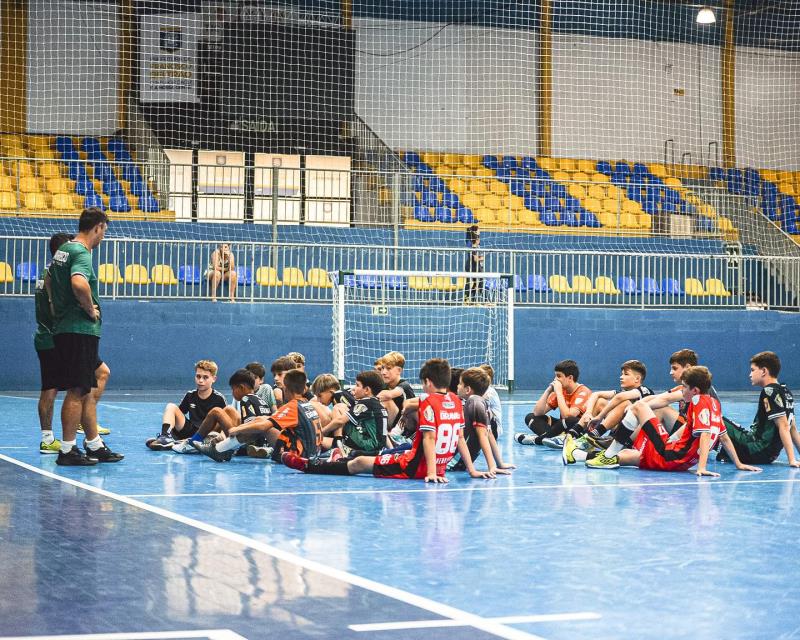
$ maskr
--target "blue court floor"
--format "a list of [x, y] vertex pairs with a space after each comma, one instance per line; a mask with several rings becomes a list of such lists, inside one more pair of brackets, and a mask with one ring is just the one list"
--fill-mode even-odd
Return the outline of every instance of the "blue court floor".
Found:
[[[609, 472], [562, 466], [559, 452], [514, 444], [511, 436], [533, 404], [533, 394], [520, 392], [505, 401], [503, 452], [518, 468], [512, 476], [486, 481], [450, 473], [447, 486], [428, 486], [419, 482], [303, 475], [269, 462], [238, 458], [224, 465], [196, 456], [149, 452], [142, 442], [158, 431], [163, 404], [181, 394], [107, 393], [100, 408], [100, 423], [113, 429], [106, 441], [127, 456], [123, 463], [86, 468], [57, 468], [54, 456], [39, 455], [35, 396], [0, 393], [0, 638], [66, 636], [127, 640], [202, 638], [217, 640], [269, 638], [405, 639], [484, 638], [798, 638], [800, 591], [794, 565], [800, 533], [800, 473], [780, 461], [759, 474], [738, 472], [729, 465], [710, 464], [723, 475], [718, 480], [626, 469]], [[755, 395], [722, 396], [727, 416], [748, 423], [755, 410]]]

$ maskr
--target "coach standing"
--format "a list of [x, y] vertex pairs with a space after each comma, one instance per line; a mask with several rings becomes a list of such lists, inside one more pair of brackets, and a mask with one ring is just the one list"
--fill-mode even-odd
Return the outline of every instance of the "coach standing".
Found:
[[[54, 339], [59, 368], [59, 388], [66, 391], [61, 413], [62, 429], [61, 449], [55, 462], [61, 466], [86, 466], [104, 462], [117, 462], [123, 459], [123, 455], [111, 451], [97, 434], [96, 401], [90, 390], [98, 385], [96, 371], [108, 373], [99, 356], [99, 343], [102, 323], [98, 295], [98, 281], [92, 265], [91, 251], [102, 243], [108, 224], [108, 216], [98, 208], [87, 208], [80, 216], [78, 233], [73, 240], [62, 245], [53, 257], [47, 284], [50, 292], [54, 316]], [[76, 435], [79, 422], [84, 426], [86, 455], [76, 445]]]

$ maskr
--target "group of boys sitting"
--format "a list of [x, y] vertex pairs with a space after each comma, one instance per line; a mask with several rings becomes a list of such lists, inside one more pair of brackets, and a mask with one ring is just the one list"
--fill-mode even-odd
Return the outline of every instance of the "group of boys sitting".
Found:
[[[795, 421], [792, 392], [777, 380], [781, 365], [777, 355], [772, 352], [760, 352], [750, 359], [750, 384], [762, 388], [754, 423], [747, 429], [723, 417], [719, 399], [711, 383], [711, 374], [706, 367], [698, 366], [697, 354], [689, 349], [681, 349], [670, 356], [670, 374], [676, 386], [661, 394], [656, 394], [644, 385], [646, 366], [636, 359], [621, 364], [620, 389], [594, 392], [579, 382], [579, 367], [572, 359], [555, 364], [555, 377], [525, 419], [529, 432], [515, 434], [515, 440], [524, 445], [541, 445], [560, 450], [565, 466], [581, 462], [592, 469], [614, 469], [625, 465], [660, 471], [686, 471], [696, 466], [695, 474], [701, 476], [719, 476], [707, 469], [709, 453], [721, 445], [717, 461], [733, 462], [738, 470], [761, 471], [752, 464], [771, 464], [785, 450], [789, 466], [800, 467], [794, 449], [800, 450], [800, 440]], [[556, 409], [560, 417], [547, 415]], [[678, 403], [677, 411], [669, 406]]]
[[[145, 442], [150, 450], [203, 454], [220, 463], [239, 455], [269, 459], [308, 473], [343, 475], [370, 473], [377, 477], [416, 478], [432, 482], [446, 482], [445, 470], [466, 471], [473, 477], [488, 478], [510, 473], [514, 466], [503, 462], [497, 440], [501, 427], [500, 399], [491, 384], [494, 371], [489, 365], [467, 369], [452, 369], [446, 359], [429, 359], [418, 373], [424, 394], [418, 398], [402, 375], [406, 360], [399, 352], [389, 352], [374, 362], [374, 368], [356, 374], [354, 387], [345, 390], [333, 374], [321, 374], [308, 386], [303, 355], [294, 352], [274, 361], [271, 367], [275, 388], [264, 382], [266, 371], [262, 364], [253, 362], [231, 375], [229, 382], [236, 406], [226, 406], [225, 397], [213, 388], [218, 365], [206, 359], [195, 364], [195, 389], [187, 393], [180, 404], [168, 404], [163, 415], [161, 433]], [[488, 471], [477, 472], [472, 462], [483, 453]]]

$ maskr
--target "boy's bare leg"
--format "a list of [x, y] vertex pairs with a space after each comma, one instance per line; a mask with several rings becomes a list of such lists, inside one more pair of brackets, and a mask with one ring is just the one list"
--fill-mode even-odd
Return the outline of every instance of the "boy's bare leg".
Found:
[[388, 421], [389, 425], [393, 425], [397, 417], [399, 411], [397, 406], [393, 400], [389, 400], [381, 403], [386, 410], [388, 415]]
[[41, 390], [38, 403], [38, 412], [41, 430], [52, 430], [52, 425], [55, 401], [58, 391], [55, 389]]
[[215, 407], [208, 414], [201, 424], [197, 434], [204, 438], [213, 431], [220, 431], [226, 434], [239, 423], [239, 416], [237, 411], [232, 407], [227, 407], [223, 408]]
[[322, 405], [318, 400], [314, 400], [310, 402], [316, 410], [319, 417], [321, 426], [324, 427], [329, 423], [333, 414], [331, 410], [328, 406]]
[[374, 457], [370, 456], [358, 456], [347, 463], [348, 470], [351, 474], [368, 473], [372, 472], [374, 465]]
[[624, 449], [617, 454], [620, 465], [625, 466], [638, 466], [641, 454], [638, 450], [634, 449]]
[[172, 403], [168, 403], [165, 408], [162, 417], [162, 424], [169, 424], [169, 430], [174, 432], [181, 431], [185, 424], [186, 420], [184, 415], [176, 404]]
[[656, 410], [655, 414], [668, 433], [672, 433], [679, 425], [678, 420], [679, 414], [673, 407], [664, 407]]

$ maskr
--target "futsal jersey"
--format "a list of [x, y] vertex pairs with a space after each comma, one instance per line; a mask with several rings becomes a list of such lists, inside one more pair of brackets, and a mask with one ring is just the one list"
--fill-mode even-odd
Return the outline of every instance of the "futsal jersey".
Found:
[[[584, 413], [587, 402], [591, 394], [591, 390], [583, 384], [579, 384], [571, 394], [564, 392], [564, 400], [569, 408], [578, 407], [580, 415]], [[547, 399], [547, 404], [550, 409], [558, 409], [558, 404], [557, 393], [551, 392]]]
[[278, 442], [273, 454], [273, 459], [280, 460], [280, 456], [283, 451], [290, 451], [298, 454], [303, 457], [312, 458], [318, 455], [322, 441], [322, 433], [320, 420], [316, 410], [310, 403], [293, 399], [284, 405], [274, 414], [269, 419], [279, 431]]
[[686, 471], [697, 463], [700, 438], [705, 432], [710, 435], [710, 451], [716, 445], [721, 435], [726, 433], [719, 401], [707, 394], [700, 394], [693, 397], [687, 408], [687, 421], [678, 440], [668, 440], [669, 436], [663, 426], [654, 418], [644, 424], [636, 440], [635, 446], [641, 451], [639, 467], [645, 469], [668, 471]]
[[240, 401], [239, 411], [242, 424], [246, 424], [257, 418], [271, 415], [271, 409], [261, 397], [254, 393], [245, 395]]
[[352, 395], [351, 391], [347, 389], [338, 390], [333, 393], [333, 404], [343, 404], [349, 409], [353, 407], [356, 403], [355, 397]]
[[414, 398], [415, 394], [410, 384], [405, 379], [401, 379], [394, 388], [402, 391], [401, 395], [392, 399], [397, 407], [398, 411], [397, 415], [392, 425], [393, 428], [399, 420], [402, 414], [403, 404], [406, 399]]
[[377, 477], [424, 479], [428, 474], [423, 445], [423, 432], [433, 432], [435, 436], [435, 453], [436, 475], [444, 476], [447, 464], [451, 460], [457, 449], [459, 438], [463, 431], [464, 417], [461, 400], [450, 391], [443, 393], [433, 393], [419, 402], [419, 426], [410, 450], [402, 453], [388, 454], [376, 457], [373, 468], [373, 475]]
[[205, 399], [200, 397], [197, 389], [193, 389], [185, 394], [179, 405], [179, 410], [184, 416], [188, 416], [188, 421], [193, 427], [198, 428], [210, 411], [216, 407], [223, 408], [227, 405], [225, 398], [219, 391], [212, 389], [210, 395]]
[[[484, 397], [473, 395], [463, 401], [464, 419], [464, 436], [472, 461], [475, 461], [482, 451], [478, 435], [478, 429], [488, 430], [492, 423], [492, 414]], [[456, 452], [447, 467], [450, 470], [462, 471], [466, 469], [466, 465], [458, 452]]]
[[357, 401], [347, 409], [348, 423], [344, 425], [342, 443], [346, 449], [360, 451], [368, 455], [375, 455], [384, 447], [385, 439], [388, 434], [388, 415], [386, 410], [378, 399], [374, 397], [368, 397]]
[[[785, 417], [790, 427], [795, 424], [793, 394], [785, 385], [778, 383], [772, 383], [763, 388], [759, 397], [757, 413], [752, 424], [748, 430], [732, 423], [728, 433], [742, 462], [749, 464], [768, 464], [777, 459], [783, 449], [783, 445], [776, 422], [781, 417]], [[727, 460], [727, 455], [721, 452], [718, 459]]]
[[34, 346], [37, 351], [44, 351], [51, 350], [55, 348], [52, 331], [54, 321], [51, 310], [48, 294], [44, 284], [44, 279], [36, 280], [35, 297], [34, 295], [35, 307], [35, 315], [37, 326], [34, 336]]

